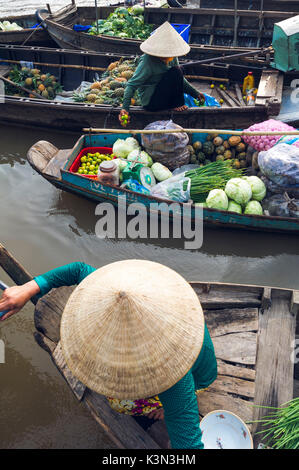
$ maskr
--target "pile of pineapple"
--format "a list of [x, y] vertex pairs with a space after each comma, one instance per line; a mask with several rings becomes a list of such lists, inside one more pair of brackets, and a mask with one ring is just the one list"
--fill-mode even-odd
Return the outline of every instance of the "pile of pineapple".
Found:
[[[33, 91], [41, 96], [42, 98], [51, 100], [55, 98], [56, 94], [62, 92], [62, 86], [58, 83], [57, 78], [53, 75], [49, 73], [44, 73], [39, 69], [25, 67], [19, 68], [17, 65], [10, 70], [8, 78], [13, 82], [25, 88], [29, 91]], [[11, 85], [7, 85], [6, 89], [6, 93], [10, 95], [19, 96], [28, 96], [28, 94], [24, 91], [19, 90], [15, 87]], [[29, 97], [32, 98], [36, 98], [35, 94], [30, 94]]]
[[[92, 103], [98, 105], [106, 104], [114, 106], [120, 106], [123, 100], [124, 92], [127, 81], [133, 76], [137, 65], [137, 59], [127, 60], [123, 60], [122, 57], [119, 61], [113, 62], [109, 65], [107, 69], [103, 74], [100, 80], [94, 81], [90, 87], [82, 93], [74, 93], [73, 97], [74, 101], [88, 103]], [[132, 100], [131, 105], [140, 105], [137, 94], [136, 94]]]

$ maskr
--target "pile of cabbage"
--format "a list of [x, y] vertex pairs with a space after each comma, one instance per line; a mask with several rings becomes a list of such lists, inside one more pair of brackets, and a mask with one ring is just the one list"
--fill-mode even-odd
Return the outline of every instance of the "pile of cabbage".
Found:
[[[151, 172], [153, 176], [153, 180], [160, 182], [172, 177], [172, 172], [166, 167], [158, 162], [154, 162], [151, 156], [145, 151], [141, 147], [137, 139], [129, 137], [125, 139], [118, 139], [114, 142], [112, 150], [113, 154], [118, 159], [114, 160], [118, 165], [121, 174], [126, 167], [129, 162], [134, 162], [139, 163], [148, 168]], [[120, 179], [122, 182], [122, 177]]]
[[148, 39], [153, 30], [153, 26], [144, 23], [144, 8], [139, 5], [135, 5], [131, 8], [120, 7], [115, 9], [113, 13], [110, 14], [106, 20], [102, 19], [98, 20], [98, 28], [95, 22], [88, 31], [88, 34], [93, 35], [98, 35], [98, 34], [122, 38], [132, 38], [142, 40]]
[[0, 32], [16, 31], [24, 29], [16, 23], [15, 22], [11, 23], [12, 22], [6, 20], [2, 22], [0, 22]]
[[241, 214], [263, 215], [263, 210], [261, 202], [266, 196], [266, 187], [263, 181], [258, 176], [242, 176], [244, 177], [230, 179], [227, 183], [224, 190], [220, 189], [215, 189], [210, 191], [205, 203], [199, 204], [205, 207], [221, 210], [233, 212]]

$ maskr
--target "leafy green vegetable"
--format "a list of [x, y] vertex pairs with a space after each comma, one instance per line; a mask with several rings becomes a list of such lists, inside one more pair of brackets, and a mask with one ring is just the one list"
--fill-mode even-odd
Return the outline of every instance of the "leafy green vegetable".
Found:
[[214, 189], [210, 191], [208, 196], [206, 200], [206, 203], [209, 208], [212, 208], [222, 210], [227, 210], [228, 206], [228, 199], [226, 193], [221, 189]]
[[152, 165], [151, 169], [157, 181], [161, 182], [167, 179], [172, 177], [172, 172], [165, 166], [158, 162], [157, 162]]
[[246, 176], [242, 178], [244, 179], [250, 184], [252, 192], [252, 199], [259, 201], [262, 201], [266, 195], [266, 187], [264, 183], [259, 177], [255, 176]]
[[227, 182], [232, 178], [242, 175], [242, 170], [233, 169], [231, 162], [227, 160], [228, 161], [219, 161], [211, 162], [202, 167], [200, 167], [194, 170], [187, 171], [185, 174], [186, 177], [191, 179], [191, 184], [190, 197], [195, 202], [203, 202], [211, 190], [216, 189], [224, 189]]
[[225, 191], [228, 197], [239, 204], [244, 205], [250, 200], [252, 196], [252, 192], [251, 187], [249, 183], [243, 179], [239, 178], [231, 178], [227, 183], [225, 187]]
[[271, 409], [270, 415], [265, 416], [260, 420], [252, 421], [252, 423], [260, 423], [263, 429], [262, 429], [255, 434], [263, 434], [263, 440], [267, 446], [270, 446], [274, 449], [299, 449], [299, 396], [285, 403], [280, 407], [261, 407]]
[[230, 200], [228, 206], [227, 210], [231, 212], [235, 212], [241, 214], [242, 214], [242, 209], [241, 205], [236, 203], [237, 202], [231, 201]]
[[244, 214], [261, 215], [263, 215], [263, 210], [261, 205], [258, 201], [252, 200], [248, 202], [245, 207]]
[[89, 29], [88, 34], [93, 35], [101, 34], [123, 38], [133, 38], [143, 40], [148, 38], [153, 30], [153, 26], [149, 24], [144, 24], [144, 17], [143, 19], [144, 10], [142, 6], [136, 5], [128, 9], [121, 7], [115, 9], [113, 13], [110, 14], [106, 20], [98, 20], [98, 29], [96, 22], [91, 25], [93, 26]]

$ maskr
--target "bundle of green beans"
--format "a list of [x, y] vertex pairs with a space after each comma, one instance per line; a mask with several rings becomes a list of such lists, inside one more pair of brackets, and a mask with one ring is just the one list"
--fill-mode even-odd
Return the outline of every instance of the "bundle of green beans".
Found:
[[[242, 176], [244, 172], [243, 169], [233, 169], [231, 160], [223, 161], [218, 161], [212, 162], [202, 167], [192, 170], [186, 172], [184, 176], [191, 179], [190, 198], [195, 202], [203, 202], [206, 198], [209, 192], [214, 189], [224, 189], [226, 184], [230, 179]], [[184, 185], [184, 190], [187, 190], [187, 181]]]
[[265, 407], [273, 410], [268, 416], [264, 416], [261, 420], [253, 421], [255, 423], [260, 423], [265, 429], [260, 430], [255, 434], [263, 434], [263, 440], [266, 446], [270, 446], [274, 449], [299, 449], [299, 397], [297, 397], [284, 404], [280, 407]]

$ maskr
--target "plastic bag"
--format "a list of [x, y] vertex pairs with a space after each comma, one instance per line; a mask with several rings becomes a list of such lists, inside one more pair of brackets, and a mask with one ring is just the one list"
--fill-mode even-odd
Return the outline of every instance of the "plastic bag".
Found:
[[221, 106], [217, 100], [213, 97], [205, 93], [201, 93], [204, 95], [205, 99], [205, 103], [203, 104], [198, 104], [198, 100], [195, 100], [191, 95], [184, 93], [185, 105], [189, 107], [201, 107], [203, 106], [214, 107], [212, 106], [221, 107]]
[[269, 215], [273, 216], [290, 217], [299, 218], [299, 200], [289, 197], [288, 192], [283, 194], [277, 194], [270, 197], [266, 199], [262, 202], [263, 209], [268, 211]]
[[142, 185], [136, 180], [131, 179], [127, 179], [121, 186], [121, 188], [123, 188], [131, 190], [142, 194], [149, 195], [150, 195], [150, 190], [149, 190]]
[[285, 192], [289, 194], [289, 196], [295, 198], [299, 198], [299, 188], [280, 186], [270, 180], [264, 176], [260, 176], [262, 180], [266, 186], [268, 195], [269, 194], [281, 194]]
[[275, 145], [282, 143], [290, 145], [295, 145], [293, 146], [299, 147], [299, 136], [297, 136], [287, 135], [280, 138]]
[[299, 148], [283, 143], [277, 145], [265, 152], [260, 152], [258, 156], [258, 161], [259, 167], [264, 176], [284, 190], [284, 188], [290, 188], [295, 190], [299, 190]]
[[186, 172], [187, 171], [193, 170], [198, 168], [201, 166], [197, 164], [190, 164], [188, 165], [182, 165], [182, 166], [178, 168], [173, 171], [173, 176], [175, 176]]
[[166, 180], [155, 185], [151, 190], [151, 196], [159, 198], [171, 200], [177, 202], [189, 202], [190, 198], [191, 179], [184, 177], [184, 173], [172, 177]]
[[[189, 142], [189, 138], [187, 133], [179, 132], [178, 133], [152, 134], [142, 134], [141, 141], [142, 139], [142, 145], [151, 156], [155, 156], [155, 152], [164, 153], [177, 153], [183, 150], [187, 146]], [[166, 121], [156, 121], [152, 123], [145, 127], [145, 130], [156, 130], [173, 129], [177, 129], [181, 130], [183, 128], [176, 124], [171, 120]]]
[[289, 199], [287, 195], [279, 194], [277, 194], [265, 199], [262, 202], [262, 206], [264, 211], [268, 211], [269, 215], [272, 216], [288, 217], [290, 216], [289, 207], [288, 209]]

